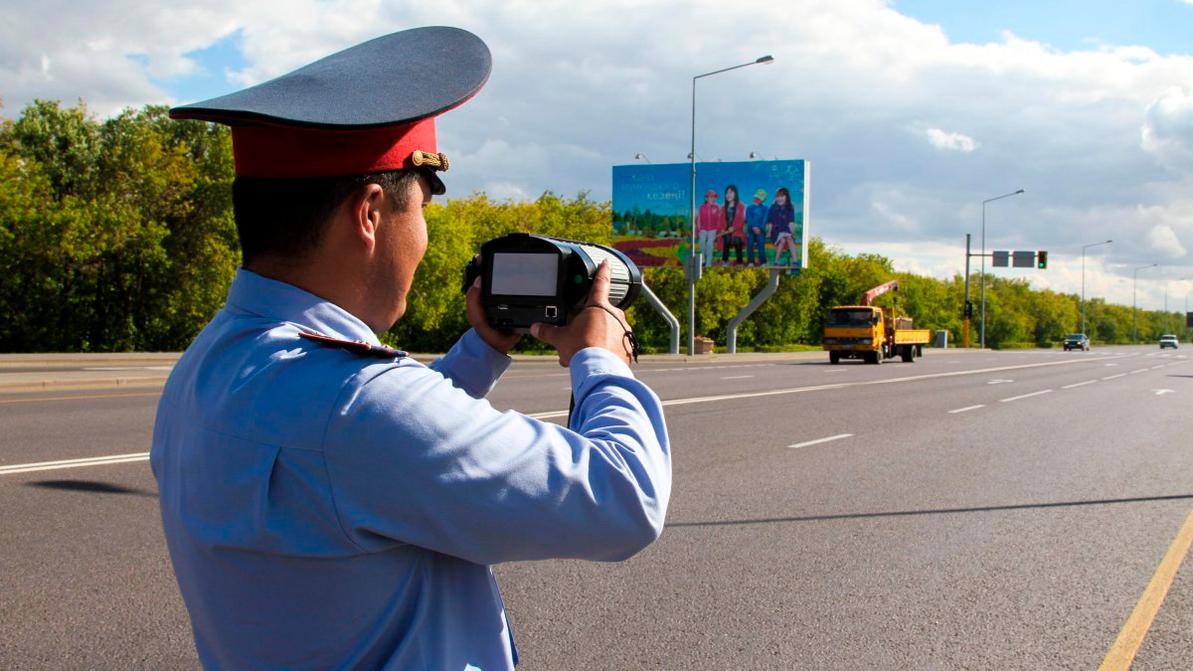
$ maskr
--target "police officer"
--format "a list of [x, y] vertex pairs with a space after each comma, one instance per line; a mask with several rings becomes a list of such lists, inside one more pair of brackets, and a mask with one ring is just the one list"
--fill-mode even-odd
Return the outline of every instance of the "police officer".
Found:
[[435, 144], [434, 118], [476, 94], [490, 73], [489, 49], [472, 34], [453, 28], [422, 28], [377, 38], [245, 91], [172, 110], [173, 116], [231, 124], [237, 175], [232, 200], [244, 258], [224, 306], [179, 360], [160, 399], [151, 455], [168, 546], [203, 665], [212, 669], [509, 669], [518, 656], [490, 566], [503, 561], [561, 558], [623, 560], [650, 544], [661, 532], [670, 490], [670, 448], [659, 398], [630, 372], [621, 313], [607, 306], [608, 268], [599, 271], [588, 309], [567, 327], [535, 327], [534, 334], [558, 349], [560, 362], [569, 368], [575, 404], [568, 428], [495, 409], [484, 399], [508, 365], [516, 338], [487, 327], [475, 288], [467, 297], [468, 330], [444, 357], [427, 367], [380, 343], [377, 337], [403, 315], [412, 280], [428, 243], [422, 208], [445, 189], [438, 174], [450, 166]]

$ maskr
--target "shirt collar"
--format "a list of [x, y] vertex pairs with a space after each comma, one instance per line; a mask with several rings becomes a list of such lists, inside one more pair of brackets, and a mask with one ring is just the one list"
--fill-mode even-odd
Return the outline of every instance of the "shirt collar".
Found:
[[239, 268], [230, 287], [227, 302], [229, 308], [256, 315], [271, 320], [286, 322], [333, 337], [350, 340], [361, 340], [376, 345], [381, 344], [376, 334], [362, 321], [338, 305], [290, 284], [268, 278], [243, 268]]

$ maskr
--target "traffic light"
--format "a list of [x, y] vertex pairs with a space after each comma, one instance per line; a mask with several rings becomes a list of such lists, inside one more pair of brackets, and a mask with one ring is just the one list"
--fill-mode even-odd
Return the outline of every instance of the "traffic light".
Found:
[[1047, 264], [1048, 252], [1041, 250], [1037, 252], [1037, 265], [1038, 269], [1047, 269]]

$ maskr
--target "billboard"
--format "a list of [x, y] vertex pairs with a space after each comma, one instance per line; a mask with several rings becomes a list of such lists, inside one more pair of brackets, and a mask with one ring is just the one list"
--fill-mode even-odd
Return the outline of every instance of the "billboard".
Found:
[[[807, 266], [809, 186], [809, 163], [803, 159], [735, 162], [696, 162], [696, 207], [697, 251], [703, 251], [704, 267], [781, 267], [797, 272]], [[682, 267], [690, 255], [691, 163], [669, 164], [637, 164], [612, 167], [612, 207], [613, 245], [641, 267], [663, 266]]]

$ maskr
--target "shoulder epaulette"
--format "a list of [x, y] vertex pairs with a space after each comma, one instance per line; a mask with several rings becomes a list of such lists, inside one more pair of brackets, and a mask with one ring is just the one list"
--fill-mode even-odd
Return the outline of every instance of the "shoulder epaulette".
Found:
[[353, 340], [340, 339], [314, 332], [300, 331], [299, 336], [326, 345], [341, 348], [362, 356], [368, 356], [385, 359], [402, 358], [408, 356], [407, 352], [383, 345], [374, 345], [362, 340], [351, 341]]

